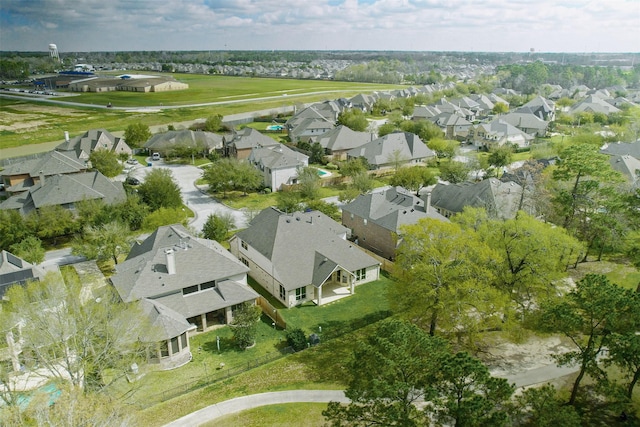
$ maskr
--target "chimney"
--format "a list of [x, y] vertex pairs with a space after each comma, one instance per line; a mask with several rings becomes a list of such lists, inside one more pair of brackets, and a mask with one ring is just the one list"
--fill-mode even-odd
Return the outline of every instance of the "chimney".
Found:
[[425, 204], [425, 211], [428, 215], [430, 213], [431, 201], [431, 192], [428, 192]]
[[44, 173], [41, 169], [39, 172], [39, 182], [41, 186], [44, 186], [45, 182], [45, 178]]
[[165, 250], [167, 271], [169, 275], [172, 275], [176, 273], [175, 258], [175, 254], [173, 249], [170, 248]]
[[65, 142], [69, 142], [69, 132], [67, 131], [64, 132]]

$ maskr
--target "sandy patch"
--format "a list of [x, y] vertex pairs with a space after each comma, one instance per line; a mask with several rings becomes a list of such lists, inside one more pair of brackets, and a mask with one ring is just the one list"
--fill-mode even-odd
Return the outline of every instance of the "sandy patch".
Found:
[[491, 370], [493, 375], [507, 375], [550, 365], [556, 365], [552, 355], [561, 354], [575, 349], [571, 344], [565, 341], [558, 336], [544, 337], [540, 337], [532, 336], [524, 343], [500, 342], [492, 346], [489, 357], [482, 357]]

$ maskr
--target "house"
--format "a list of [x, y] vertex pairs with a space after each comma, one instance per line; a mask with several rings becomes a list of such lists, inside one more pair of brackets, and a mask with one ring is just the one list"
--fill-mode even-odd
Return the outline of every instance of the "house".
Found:
[[273, 207], [261, 211], [251, 222], [248, 228], [237, 233], [230, 241], [230, 251], [250, 268], [250, 274], [263, 288], [288, 307], [310, 302], [321, 305], [338, 298], [353, 294], [357, 285], [373, 281], [379, 278], [380, 266], [377, 260], [366, 254], [355, 245], [347, 240], [348, 229], [319, 211], [301, 212], [286, 214]]
[[377, 192], [361, 195], [349, 203], [342, 206], [342, 224], [351, 230], [352, 238], [355, 238], [358, 245], [388, 259], [394, 259], [396, 250], [401, 241], [400, 226], [417, 223], [420, 218], [431, 218], [449, 221], [430, 206], [430, 201], [425, 202], [401, 187], [393, 187], [381, 192]]
[[543, 120], [547, 121], [551, 121], [555, 120], [555, 104], [552, 100], [548, 100], [541, 96], [538, 96], [523, 105], [522, 107], [528, 107], [532, 113]]
[[426, 119], [430, 120], [434, 117], [442, 113], [436, 106], [429, 106], [419, 105], [414, 107], [412, 118], [413, 121], [417, 121]]
[[601, 153], [611, 155], [629, 155], [639, 160], [640, 160], [640, 140], [635, 142], [627, 143], [623, 142], [611, 143], [604, 145], [600, 151]]
[[98, 149], [111, 151], [117, 155], [125, 154], [130, 156], [133, 153], [131, 149], [122, 138], [116, 137], [105, 129], [94, 129], [86, 132], [82, 135], [69, 140], [69, 133], [65, 131], [65, 141], [54, 149], [57, 151], [64, 152], [71, 151], [75, 153], [75, 157], [83, 161], [87, 162], [92, 152]]
[[305, 118], [295, 124], [288, 124], [288, 135], [291, 141], [295, 143], [302, 141], [315, 142], [319, 136], [331, 130], [335, 127], [334, 122], [323, 118], [319, 119], [313, 118]]
[[631, 184], [633, 189], [640, 188], [640, 160], [629, 155], [612, 155], [610, 158], [610, 163], [613, 169], [621, 173]]
[[462, 141], [468, 140], [469, 130], [472, 128], [473, 124], [461, 116], [455, 113], [449, 113], [443, 112], [429, 119], [439, 126], [444, 132], [446, 139]]
[[472, 127], [469, 133], [469, 138], [476, 147], [481, 147], [488, 148], [496, 146], [500, 147], [506, 144], [514, 145], [521, 148], [529, 146], [534, 137], [524, 132], [500, 118], [487, 123], [482, 123]]
[[549, 122], [542, 119], [533, 113], [530, 107], [522, 107], [510, 113], [500, 116], [500, 119], [511, 125], [532, 136], [545, 137], [549, 126]]
[[264, 147], [274, 147], [279, 145], [280, 143], [252, 128], [248, 127], [236, 132], [229, 138], [225, 137], [223, 139], [225, 156], [235, 158], [238, 160], [244, 160], [248, 158], [253, 148]]
[[435, 155], [417, 135], [407, 132], [396, 131], [369, 142], [362, 146], [348, 151], [347, 156], [349, 159], [354, 158], [365, 158], [372, 169], [380, 169], [398, 167], [399, 165], [415, 163], [422, 163]]
[[293, 150], [282, 144], [278, 144], [274, 146], [253, 148], [247, 160], [251, 164], [260, 172], [263, 178], [263, 183], [265, 187], [269, 187], [273, 192], [279, 191], [284, 185], [290, 185], [297, 184], [298, 180], [299, 170], [308, 166], [308, 156]]
[[349, 100], [353, 108], [356, 108], [366, 113], [371, 111], [377, 99], [373, 95], [365, 94], [358, 94], [353, 97]]
[[116, 273], [109, 279], [124, 303], [139, 302], [150, 317], [150, 321], [164, 327], [157, 336], [148, 338], [159, 343], [158, 354], [152, 357], [162, 365], [172, 367], [190, 360], [188, 337], [191, 330], [203, 331], [215, 326], [232, 322], [234, 311], [245, 302], [254, 302], [259, 295], [247, 285], [247, 273], [249, 269], [216, 242], [192, 237], [182, 225], [161, 226], [142, 242], [134, 245], [125, 261], [116, 266]]
[[339, 125], [339, 126], [317, 137], [316, 141], [324, 148], [326, 154], [330, 156], [332, 160], [346, 160], [348, 151], [355, 148], [360, 147], [372, 140], [372, 134], [365, 132], [360, 132], [354, 131], [343, 125]]
[[25, 192], [40, 182], [47, 177], [64, 174], [76, 174], [87, 170], [86, 162], [79, 159], [73, 151], [62, 152], [56, 151], [51, 151], [32, 157], [25, 157], [10, 159], [11, 163], [5, 166], [0, 173], [5, 189], [9, 196]]
[[[458, 184], [447, 184], [437, 183], [431, 193], [431, 206], [444, 217], [449, 218], [453, 215], [462, 212], [466, 206], [484, 208], [491, 217], [506, 219], [513, 218], [524, 202], [523, 197], [523, 188], [515, 182], [503, 182], [496, 178], [490, 178], [476, 183], [466, 182]], [[426, 199], [429, 195], [425, 195], [421, 198]]]
[[101, 200], [107, 204], [115, 204], [126, 200], [126, 194], [121, 182], [112, 181], [97, 171], [86, 172], [66, 175], [55, 175], [47, 177], [41, 176], [36, 184], [28, 188], [28, 191], [15, 194], [0, 203], [0, 209], [17, 210], [24, 215], [46, 206], [60, 206], [65, 209], [75, 211], [76, 203], [87, 200]]
[[31, 281], [38, 281], [43, 279], [46, 273], [41, 267], [32, 264], [3, 249], [0, 253], [0, 299], [4, 298], [6, 291], [12, 286], [22, 286]]
[[621, 112], [621, 110], [616, 107], [602, 98], [597, 96], [591, 95], [582, 100], [571, 107], [569, 111], [571, 114], [575, 114], [581, 112], [600, 113], [608, 115], [608, 114]]
[[172, 153], [176, 150], [182, 147], [197, 148], [199, 153], [203, 155], [207, 155], [216, 150], [222, 150], [223, 146], [223, 136], [210, 132], [200, 131], [184, 130], [169, 131], [153, 135], [143, 146], [150, 152], [157, 152], [163, 157], [171, 157]]

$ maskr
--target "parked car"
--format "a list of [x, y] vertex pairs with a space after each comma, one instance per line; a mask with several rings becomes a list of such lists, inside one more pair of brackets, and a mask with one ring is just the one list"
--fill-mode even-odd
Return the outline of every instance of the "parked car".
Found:
[[138, 164], [138, 160], [134, 158], [131, 158], [127, 160], [128, 165], [129, 164], [133, 164], [132, 165]]
[[155, 152], [152, 156], [152, 160], [156, 161], [161, 159], [159, 158], [161, 158], [159, 153]]
[[127, 184], [136, 186], [141, 184], [139, 183], [141, 183], [139, 179], [134, 177], [127, 177], [126, 182]]

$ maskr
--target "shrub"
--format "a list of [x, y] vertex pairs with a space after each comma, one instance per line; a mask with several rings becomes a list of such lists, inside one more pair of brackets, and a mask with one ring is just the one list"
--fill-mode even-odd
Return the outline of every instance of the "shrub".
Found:
[[286, 338], [288, 343], [295, 351], [299, 351], [307, 348], [307, 339], [305, 333], [299, 328], [295, 328], [287, 330], [286, 334]]

